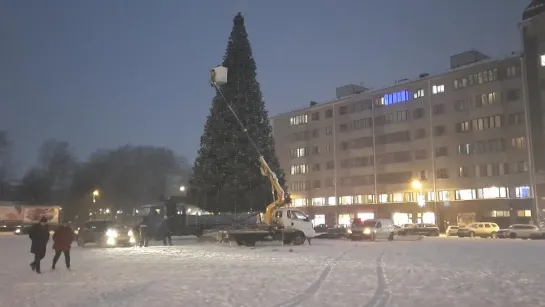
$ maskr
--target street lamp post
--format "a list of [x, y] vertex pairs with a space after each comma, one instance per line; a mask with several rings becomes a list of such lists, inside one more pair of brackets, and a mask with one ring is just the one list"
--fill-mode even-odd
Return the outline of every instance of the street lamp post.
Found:
[[96, 198], [100, 196], [100, 194], [98, 190], [94, 190], [92, 194], [92, 197], [93, 203], [96, 203]]

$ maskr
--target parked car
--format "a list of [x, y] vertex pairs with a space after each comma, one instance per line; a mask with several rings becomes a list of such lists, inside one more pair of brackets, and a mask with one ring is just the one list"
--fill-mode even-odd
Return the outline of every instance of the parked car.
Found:
[[393, 221], [389, 219], [372, 219], [353, 223], [351, 227], [348, 232], [348, 235], [351, 240], [369, 240], [386, 239], [390, 241], [394, 239], [395, 234], [394, 225]]
[[459, 226], [448, 226], [446, 231], [446, 235], [447, 237], [450, 236], [457, 236], [457, 232], [459, 228]]
[[496, 234], [498, 238], [511, 238], [513, 239], [518, 238], [529, 239], [533, 234], [537, 234], [541, 231], [537, 226], [533, 225], [523, 224], [513, 224], [506, 229], [502, 229]]
[[457, 234], [458, 237], [480, 237], [485, 238], [489, 237], [491, 238], [495, 238], [500, 229], [496, 223], [484, 222], [476, 222], [478, 223], [473, 223], [467, 226], [459, 227]]
[[399, 235], [413, 235], [434, 236], [439, 236], [440, 234], [439, 228], [435, 225], [433, 224], [423, 223], [421, 224], [405, 224], [398, 232]]

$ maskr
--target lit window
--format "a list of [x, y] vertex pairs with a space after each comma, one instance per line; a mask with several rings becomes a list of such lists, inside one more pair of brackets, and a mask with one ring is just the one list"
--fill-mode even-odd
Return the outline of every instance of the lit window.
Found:
[[308, 155], [308, 148], [304, 147], [302, 148], [292, 149], [290, 153], [292, 158], [294, 158], [303, 157]]
[[476, 195], [476, 190], [472, 189], [465, 189], [463, 190], [456, 190], [455, 199], [458, 200], [472, 200], [477, 198]]
[[416, 91], [415, 91], [413, 95], [414, 99], [415, 99], [419, 98], [424, 97], [424, 89], [420, 89]]
[[357, 195], [353, 197], [353, 199], [354, 203], [361, 204], [367, 204], [374, 203], [374, 195]]
[[516, 198], [530, 198], [531, 196], [531, 190], [529, 186], [520, 186], [515, 188], [515, 192]]
[[433, 85], [432, 88], [432, 93], [435, 94], [441, 93], [445, 91], [444, 85]]
[[309, 169], [308, 165], [303, 164], [301, 165], [295, 165], [291, 166], [291, 175], [302, 174], [308, 173]]
[[434, 201], [435, 199], [435, 193], [431, 191], [432, 192], [427, 192], [427, 200], [430, 201]]
[[308, 205], [308, 200], [305, 198], [295, 198], [297, 199], [292, 199], [292, 206], [295, 207], [304, 207]]
[[379, 197], [379, 203], [387, 203], [388, 201], [388, 195], [386, 194], [380, 194]]
[[311, 203], [312, 201], [312, 206], [324, 206], [326, 203], [326, 199], [324, 197], [320, 197], [318, 198], [312, 198]]
[[330, 205], [336, 205], [336, 200], [334, 196], [332, 197], [328, 197], [328, 199], [327, 204]]
[[526, 147], [526, 141], [525, 137], [516, 137], [511, 139], [512, 147], [521, 149]]
[[290, 125], [295, 125], [306, 124], [308, 121], [308, 117], [305, 113], [305, 115], [301, 115], [295, 116], [290, 118]]
[[403, 202], [404, 198], [403, 200], [403, 193], [394, 193], [393, 196], [393, 202]]
[[544, 66], [545, 68], [545, 54], [544, 54], [540, 56], [541, 61], [539, 62], [541, 62], [541, 66]]
[[405, 102], [409, 100], [409, 92], [405, 90], [396, 92], [392, 93], [386, 94], [383, 97], [382, 101], [382, 105], [390, 105]]
[[339, 197], [339, 205], [350, 205], [354, 203], [354, 198], [351, 196], [341, 196], [343, 197]]
[[488, 188], [484, 188], [480, 190], [479, 191], [479, 198], [489, 199], [494, 198], [506, 198], [507, 196], [507, 188], [503, 187], [490, 187]]
[[450, 192], [448, 191], [438, 191], [438, 197], [440, 201], [442, 201], [449, 200], [450, 198]]

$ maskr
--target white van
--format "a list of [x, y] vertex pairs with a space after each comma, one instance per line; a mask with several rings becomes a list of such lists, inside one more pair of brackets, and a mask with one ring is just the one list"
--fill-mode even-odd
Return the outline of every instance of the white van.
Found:
[[348, 237], [352, 240], [365, 240], [365, 239], [373, 241], [382, 239], [385, 240], [390, 240], [390, 241], [394, 239], [394, 222], [390, 219], [370, 219], [362, 222], [357, 220], [352, 224], [348, 231]]

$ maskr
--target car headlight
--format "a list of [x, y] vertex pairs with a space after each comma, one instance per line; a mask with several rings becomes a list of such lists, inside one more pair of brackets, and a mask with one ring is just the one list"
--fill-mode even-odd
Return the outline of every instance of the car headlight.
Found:
[[107, 229], [106, 235], [107, 237], [114, 238], [118, 237], [118, 233], [117, 231], [113, 229], [109, 229], [108, 231]]
[[21, 229], [17, 229], [16, 228], [15, 233], [20, 233], [21, 231]]
[[350, 234], [352, 233], [351, 229], [347, 229], [347, 233]]
[[133, 231], [131, 228], [128, 232], [128, 236], [131, 237], [133, 237], [134, 236]]
[[370, 234], [371, 232], [371, 230], [369, 228], [365, 228], [363, 232], [365, 234]]

